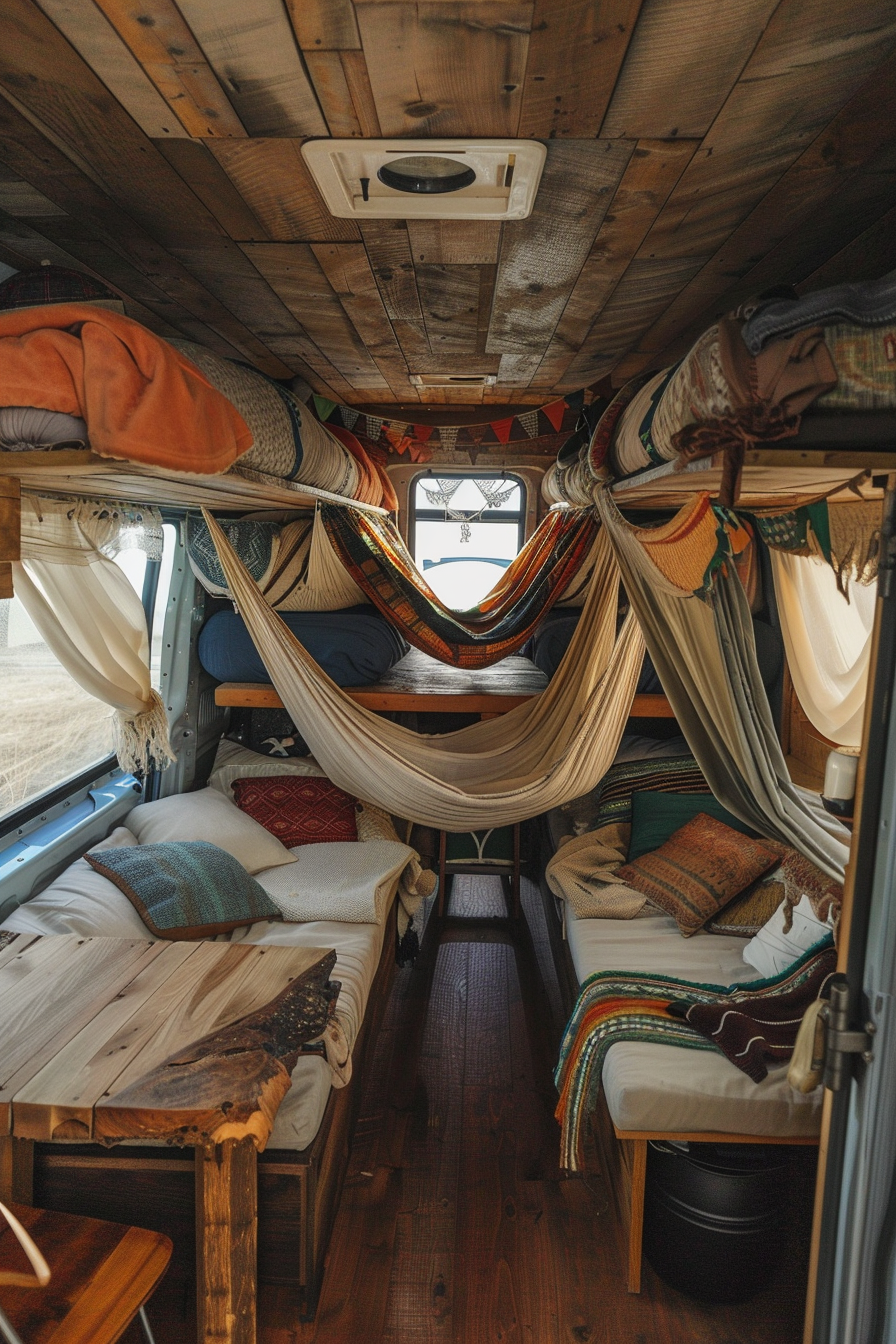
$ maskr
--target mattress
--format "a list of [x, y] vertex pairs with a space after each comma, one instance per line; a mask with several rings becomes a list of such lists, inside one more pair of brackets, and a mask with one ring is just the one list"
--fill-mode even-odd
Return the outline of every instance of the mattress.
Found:
[[[645, 1042], [619, 1042], [609, 1049], [604, 1066], [602, 1085], [612, 1119], [619, 1130], [658, 1133], [735, 1133], [768, 1137], [813, 1137], [819, 1133], [823, 1090], [805, 1095], [795, 1092], [787, 1081], [787, 1064], [774, 1066], [758, 1085], [720, 1053]], [[579, 983], [597, 971], [616, 970], [654, 972], [724, 986], [756, 979], [756, 971], [742, 960], [745, 939], [700, 932], [685, 940], [671, 917], [653, 910], [633, 920], [578, 919], [567, 913], [566, 934]]]
[[[362, 1022], [370, 990], [380, 959], [387, 921], [382, 925], [316, 921], [299, 924], [264, 921], [220, 935], [216, 940], [257, 944], [335, 948], [338, 957], [331, 977], [342, 984], [335, 1012], [349, 1045], [353, 1047]], [[85, 936], [153, 938], [126, 897], [107, 881], [96, 882], [96, 874], [84, 858], [73, 863], [52, 885], [8, 916], [1, 928], [44, 935], [74, 933]], [[330, 1094], [332, 1073], [321, 1055], [302, 1057], [292, 1073], [292, 1085], [279, 1109], [268, 1148], [300, 1151], [312, 1142], [320, 1126]]]
[[[409, 647], [399, 633], [373, 608], [365, 604], [339, 612], [286, 612], [280, 614], [286, 625], [329, 677], [340, 686], [363, 686], [376, 682], [405, 655]], [[259, 683], [270, 684], [271, 680], [241, 616], [232, 611], [219, 611], [212, 616], [203, 628], [199, 637], [198, 654], [202, 667], [219, 681]]]

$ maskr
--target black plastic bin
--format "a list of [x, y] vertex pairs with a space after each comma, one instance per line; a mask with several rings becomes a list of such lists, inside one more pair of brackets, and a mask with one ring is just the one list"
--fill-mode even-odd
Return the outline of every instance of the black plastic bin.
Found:
[[787, 1214], [791, 1150], [787, 1146], [758, 1144], [684, 1143], [653, 1141], [648, 1146], [643, 1251], [660, 1277], [678, 1290], [705, 1300], [736, 1302], [746, 1300], [768, 1281], [782, 1256]]

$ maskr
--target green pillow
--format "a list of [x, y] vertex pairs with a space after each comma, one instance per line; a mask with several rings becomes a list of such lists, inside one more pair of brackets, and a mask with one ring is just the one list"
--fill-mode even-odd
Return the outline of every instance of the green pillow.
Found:
[[756, 832], [744, 824], [718, 802], [712, 795], [693, 793], [670, 793], [650, 791], [637, 791], [632, 793], [632, 819], [628, 858], [630, 862], [658, 849], [680, 828], [700, 813], [706, 814], [737, 831], [750, 836], [757, 836]]
[[201, 841], [144, 844], [86, 854], [87, 860], [95, 870], [113, 882], [132, 903], [149, 930], [158, 937], [168, 939], [195, 939], [209, 937], [261, 920], [281, 919], [281, 912], [265, 891], [231, 854], [215, 845]]

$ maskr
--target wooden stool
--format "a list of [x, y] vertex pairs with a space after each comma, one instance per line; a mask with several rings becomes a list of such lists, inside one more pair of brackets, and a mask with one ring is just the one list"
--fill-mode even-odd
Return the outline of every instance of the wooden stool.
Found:
[[20, 1338], [30, 1344], [115, 1344], [135, 1317], [139, 1315], [147, 1344], [154, 1342], [143, 1308], [168, 1266], [173, 1243], [163, 1234], [84, 1217], [45, 1211], [14, 1203], [10, 1210], [34, 1240], [51, 1269], [48, 1283], [22, 1272], [26, 1257], [12, 1228], [0, 1217], [0, 1336], [15, 1344]]
[[477, 863], [471, 860], [448, 860], [446, 856], [447, 831], [439, 831], [439, 884], [437, 916], [444, 916], [447, 906], [446, 878], [458, 873], [497, 876], [508, 879], [509, 889], [508, 914], [515, 920], [520, 918], [520, 882], [521, 868], [520, 845], [520, 822], [512, 826], [512, 859], [509, 865], [502, 866], [496, 863]]

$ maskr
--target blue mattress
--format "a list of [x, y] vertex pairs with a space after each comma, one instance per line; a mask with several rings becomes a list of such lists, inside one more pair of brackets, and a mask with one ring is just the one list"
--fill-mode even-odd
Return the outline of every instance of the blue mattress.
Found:
[[[295, 612], [279, 613], [282, 620], [332, 680], [341, 686], [361, 686], [376, 682], [406, 654], [408, 646], [398, 632], [370, 606], [365, 604], [336, 612]], [[212, 616], [201, 631], [197, 647], [202, 667], [219, 681], [270, 683], [271, 679], [240, 616], [233, 611], [221, 610]]]
[[[540, 670], [552, 679], [570, 642], [580, 616], [578, 611], [568, 614], [561, 610], [549, 614], [522, 651], [527, 654]], [[662, 687], [648, 655], [645, 655], [637, 688], [638, 694], [662, 694]]]

